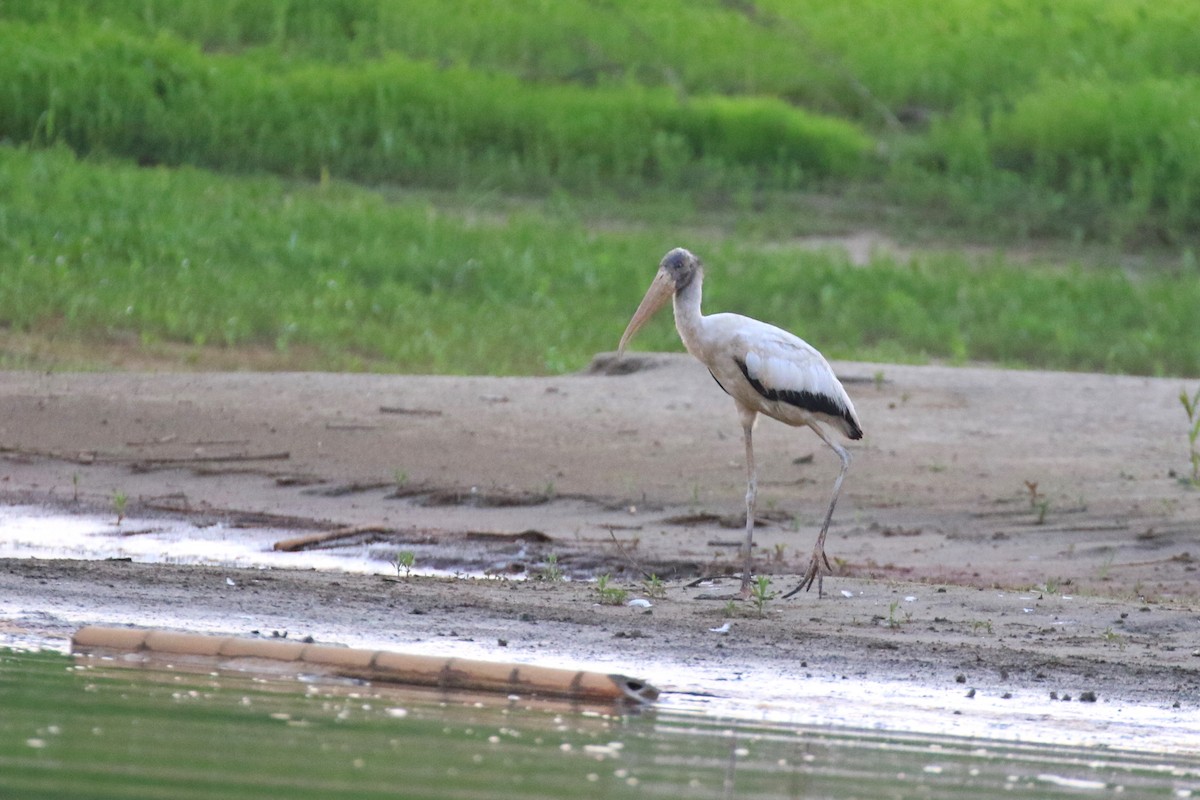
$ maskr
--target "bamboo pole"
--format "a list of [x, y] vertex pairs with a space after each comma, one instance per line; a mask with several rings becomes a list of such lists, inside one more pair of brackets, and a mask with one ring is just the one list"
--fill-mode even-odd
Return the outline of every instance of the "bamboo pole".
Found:
[[305, 671], [383, 682], [453, 690], [494, 692], [519, 695], [618, 704], [640, 704], [654, 702], [659, 691], [648, 683], [620, 675], [522, 664], [367, 650], [289, 641], [229, 637], [169, 631], [97, 626], [89, 626], [79, 629], [72, 638], [72, 652], [81, 655], [109, 655], [115, 653], [142, 653], [150, 655], [176, 655], [230, 662], [277, 662], [302, 666]]

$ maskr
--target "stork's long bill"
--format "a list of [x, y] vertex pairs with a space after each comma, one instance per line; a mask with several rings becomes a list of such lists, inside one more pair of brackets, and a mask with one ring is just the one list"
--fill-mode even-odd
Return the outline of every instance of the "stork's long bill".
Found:
[[676, 289], [675, 281], [666, 270], [660, 268], [629, 323], [620, 341], [618, 349], [618, 356], [622, 353], [637, 331], [658, 311], [672, 299]]

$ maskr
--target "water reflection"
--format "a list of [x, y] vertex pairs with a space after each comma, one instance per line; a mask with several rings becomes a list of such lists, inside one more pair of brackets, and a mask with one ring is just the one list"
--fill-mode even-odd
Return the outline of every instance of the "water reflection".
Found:
[[541, 798], [547, 797], [840, 798], [1009, 796], [1035, 798], [1102, 796], [1118, 791], [1130, 798], [1200, 795], [1200, 760], [1103, 749], [1071, 748], [764, 722], [757, 725], [668, 707], [634, 713], [533, 702], [517, 697], [455, 696], [333, 682], [81, 666], [62, 654], [0, 652], [0, 797], [286, 797]]

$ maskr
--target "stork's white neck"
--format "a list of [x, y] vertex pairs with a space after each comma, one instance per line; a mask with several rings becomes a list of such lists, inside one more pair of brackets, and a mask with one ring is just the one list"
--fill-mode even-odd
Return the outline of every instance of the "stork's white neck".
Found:
[[683, 289], [676, 292], [673, 301], [674, 316], [677, 330], [688, 352], [700, 359], [703, 348], [703, 317], [701, 311], [703, 272], [698, 269], [692, 279]]

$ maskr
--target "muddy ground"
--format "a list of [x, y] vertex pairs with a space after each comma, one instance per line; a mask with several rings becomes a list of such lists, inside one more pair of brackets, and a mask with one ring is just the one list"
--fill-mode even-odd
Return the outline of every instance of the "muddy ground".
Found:
[[[1179, 380], [930, 366], [836, 363], [867, 430], [855, 454], [826, 548], [836, 566], [820, 600], [815, 591], [767, 602], [761, 614], [752, 603], [707, 598], [736, 591], [737, 550], [745, 480], [740, 429], [732, 405], [701, 366], [682, 355], [641, 355], [618, 363], [602, 355], [585, 374], [547, 378], [230, 373], [0, 374], [0, 486], [4, 500], [110, 513], [116, 493], [128, 496], [127, 513], [280, 528], [298, 536], [362, 525], [361, 534], [328, 543], [412, 550], [418, 565], [489, 574], [489, 578], [398, 577], [384, 562], [378, 575], [98, 561], [0, 559], [3, 631], [63, 640], [80, 621], [166, 625], [215, 632], [285, 631], [329, 641], [369, 640], [413, 652], [464, 639], [524, 660], [537, 653], [623, 665], [633, 675], [646, 663], [708, 664], [917, 681], [996, 692], [1033, 687], [1078, 699], [1081, 692], [1196, 709], [1200, 702], [1200, 492], [1183, 482], [1189, 459]], [[838, 461], [812, 434], [763, 419], [756, 433], [760, 486], [757, 563], [776, 591], [792, 588], [806, 562]], [[604, 573], [631, 598], [650, 598], [651, 609], [606, 604], [589, 578]], [[549, 555], [570, 581], [544, 579]], [[652, 572], [664, 585], [652, 592], [643, 577]]]

